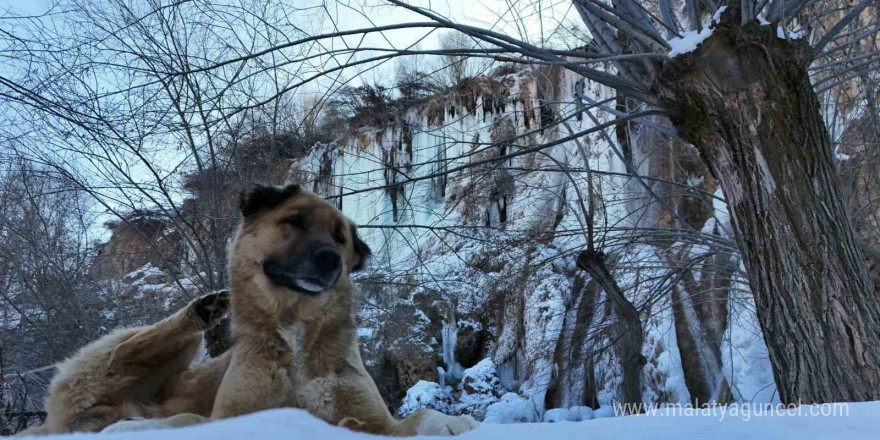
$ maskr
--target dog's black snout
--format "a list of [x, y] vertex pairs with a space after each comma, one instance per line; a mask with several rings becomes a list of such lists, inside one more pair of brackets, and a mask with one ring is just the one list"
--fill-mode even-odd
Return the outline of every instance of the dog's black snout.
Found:
[[324, 272], [329, 272], [337, 270], [341, 267], [342, 259], [338, 251], [333, 246], [322, 246], [315, 251], [314, 256], [314, 263], [318, 269]]

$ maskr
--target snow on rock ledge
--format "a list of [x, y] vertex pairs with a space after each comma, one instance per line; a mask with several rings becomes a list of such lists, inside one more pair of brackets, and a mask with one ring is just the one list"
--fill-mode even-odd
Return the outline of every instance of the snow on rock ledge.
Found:
[[501, 397], [500, 401], [488, 407], [486, 414], [485, 422], [502, 424], [509, 423], [527, 423], [536, 422], [541, 420], [541, 410], [532, 399], [526, 398], [514, 393], [506, 393]]
[[400, 408], [397, 413], [399, 417], [405, 417], [421, 409], [427, 408], [436, 410], [445, 413], [452, 413], [455, 409], [451, 394], [452, 389], [448, 386], [442, 386], [435, 382], [421, 380], [408, 390]]

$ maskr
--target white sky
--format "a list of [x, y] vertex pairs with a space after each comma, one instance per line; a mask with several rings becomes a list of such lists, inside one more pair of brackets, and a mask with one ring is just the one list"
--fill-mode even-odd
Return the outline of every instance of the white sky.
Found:
[[[459, 23], [482, 26], [520, 37], [538, 38], [541, 32], [550, 32], [566, 15], [576, 17], [568, 0], [410, 0], [410, 4], [430, 9]], [[369, 20], [378, 25], [417, 21], [428, 21], [426, 18], [398, 7], [393, 7], [383, 0], [346, 0], [334, 1], [298, 0], [297, 6], [313, 3], [317, 4], [326, 3], [339, 21], [339, 28], [352, 28], [369, 26]], [[0, 16], [9, 11], [19, 15], [37, 14], [47, 11], [55, 1], [51, 0], [0, 0]], [[423, 30], [400, 31], [396, 34], [408, 34], [408, 38], [404, 38], [398, 43], [405, 44], [425, 35]], [[513, 26], [508, 23], [515, 19], [522, 21], [523, 26]], [[540, 11], [543, 19], [543, 28], [539, 22], [536, 11]], [[361, 11], [366, 12], [364, 17]]]
[[[425, 7], [456, 22], [490, 29], [535, 43], [545, 38], [564, 21], [566, 16], [573, 18], [568, 21], [576, 23], [580, 20], [572, 9], [570, 0], [409, 0], [410, 4]], [[297, 8], [326, 4], [332, 20], [328, 20], [326, 11], [318, 9], [303, 13], [302, 21], [297, 14], [295, 25], [313, 34], [333, 32], [334, 28], [343, 29], [355, 29], [409, 22], [428, 22], [428, 18], [399, 7], [393, 7], [383, 0], [278, 0], [283, 1], [293, 1]], [[443, 31], [420, 28], [393, 31], [382, 34], [370, 34], [361, 42], [361, 36], [347, 37], [344, 42], [352, 47], [360, 42], [361, 47], [387, 47], [404, 48], [423, 38], [422, 49], [437, 48], [438, 37]], [[0, 0], [0, 17], [14, 15], [37, 15], [47, 12], [55, 0]], [[387, 84], [383, 79], [394, 78], [395, 62], [387, 62], [378, 68], [358, 77], [351, 85], [355, 85], [359, 80], [371, 83]], [[316, 83], [299, 89], [296, 93], [300, 96], [319, 92], [324, 87]], [[350, 70], [343, 75], [348, 78], [356, 77], [357, 72]], [[169, 163], [180, 159], [173, 152]], [[226, 1], [246, 3], [250, 0], [228, 0]], [[0, 19], [0, 28], [4, 27], [4, 21]], [[329, 43], [335, 46], [342, 41]], [[309, 14], [315, 16], [309, 21]]]

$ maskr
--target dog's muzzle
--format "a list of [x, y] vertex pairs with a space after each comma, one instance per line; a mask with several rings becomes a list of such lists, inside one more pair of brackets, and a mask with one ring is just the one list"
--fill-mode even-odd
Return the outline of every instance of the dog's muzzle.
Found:
[[263, 265], [265, 274], [274, 284], [279, 285], [307, 294], [316, 295], [332, 289], [341, 275], [342, 263], [342, 257], [336, 248], [332, 246], [321, 246], [313, 250], [310, 257], [305, 258], [294, 256], [282, 258], [268, 258]]

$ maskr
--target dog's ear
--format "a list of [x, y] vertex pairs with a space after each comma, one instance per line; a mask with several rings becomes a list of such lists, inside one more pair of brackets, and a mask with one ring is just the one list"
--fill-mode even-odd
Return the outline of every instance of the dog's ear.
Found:
[[356, 259], [350, 272], [356, 272], [362, 270], [368, 262], [372, 254], [370, 247], [358, 236], [356, 225], [350, 225], [351, 234], [353, 241], [353, 247]]
[[282, 203], [292, 196], [300, 191], [299, 185], [293, 184], [287, 185], [282, 187], [254, 184], [241, 192], [239, 198], [239, 207], [244, 218], [251, 216], [262, 210], [272, 208]]

